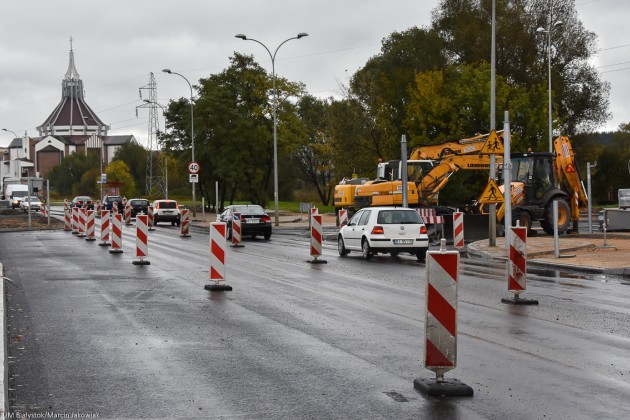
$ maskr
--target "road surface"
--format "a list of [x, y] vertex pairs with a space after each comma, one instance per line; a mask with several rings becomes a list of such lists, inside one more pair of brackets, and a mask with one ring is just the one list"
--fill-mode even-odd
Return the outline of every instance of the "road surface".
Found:
[[135, 227], [124, 227], [123, 255], [110, 255], [106, 249], [62, 231], [4, 233], [0, 235], [0, 259], [12, 283], [7, 283], [10, 409], [24, 413], [91, 413], [103, 418], [315, 418], [319, 419], [506, 418], [623, 418], [630, 414], [630, 288], [624, 279], [529, 270], [527, 296], [541, 301], [538, 307], [513, 307], [499, 303], [507, 295], [504, 266], [481, 260], [467, 261], [460, 266], [458, 366], [445, 377], [458, 379], [475, 389], [472, 398], [430, 398], [413, 389], [414, 378], [435, 376], [423, 367], [425, 266], [410, 256], [378, 256], [366, 263], [356, 252], [343, 259], [337, 255], [335, 243], [324, 245], [325, 265], [308, 264], [308, 240], [297, 234], [274, 234], [271, 240], [244, 240], [245, 248], [227, 250], [227, 281], [233, 292], [211, 293], [202, 288], [208, 281], [209, 256], [207, 230], [193, 228], [189, 239], [180, 238], [178, 229], [164, 224], [149, 234], [149, 266], [134, 266]]

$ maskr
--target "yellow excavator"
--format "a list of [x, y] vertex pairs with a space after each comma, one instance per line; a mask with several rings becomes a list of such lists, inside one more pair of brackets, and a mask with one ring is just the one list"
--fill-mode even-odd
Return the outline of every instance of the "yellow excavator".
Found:
[[[568, 232], [570, 225], [573, 221], [572, 231], [576, 233], [580, 209], [588, 205], [588, 199], [580, 175], [570, 140], [565, 136], [559, 136], [554, 141], [554, 147], [555, 153], [539, 152], [515, 153], [511, 154], [512, 171], [511, 194], [512, 215], [514, 220], [519, 220], [521, 226], [526, 226], [531, 233], [532, 221], [538, 221], [545, 232], [552, 235], [554, 231], [553, 215], [552, 210], [554, 201], [558, 201], [558, 233]], [[506, 210], [503, 203], [497, 206], [497, 220], [502, 221]], [[487, 214], [488, 204], [481, 197], [479, 201], [479, 209], [482, 214]], [[499, 188], [502, 194], [505, 186], [500, 184]]]

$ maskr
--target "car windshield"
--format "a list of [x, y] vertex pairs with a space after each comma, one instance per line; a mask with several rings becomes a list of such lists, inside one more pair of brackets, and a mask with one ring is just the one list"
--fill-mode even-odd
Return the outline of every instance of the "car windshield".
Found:
[[78, 201], [82, 201], [87, 200], [87, 201], [91, 200], [91, 198], [86, 196], [79, 196], [74, 200]]
[[149, 202], [147, 201], [149, 200], [132, 200], [131, 199], [130, 204], [133, 205], [147, 206]]
[[177, 203], [174, 201], [165, 201], [163, 202], [159, 202], [158, 204], [158, 208], [163, 209], [176, 209], [177, 207]]
[[265, 213], [261, 206], [255, 205], [244, 205], [240, 206], [236, 206], [232, 209], [234, 213], [239, 213], [251, 215], [264, 215]]
[[421, 218], [415, 211], [411, 210], [384, 210], [379, 212], [377, 220], [377, 224], [421, 224], [422, 222]]
[[29, 197], [25, 197], [22, 199], [26, 202], [31, 201], [39, 201], [39, 198], [35, 196], [31, 196]]

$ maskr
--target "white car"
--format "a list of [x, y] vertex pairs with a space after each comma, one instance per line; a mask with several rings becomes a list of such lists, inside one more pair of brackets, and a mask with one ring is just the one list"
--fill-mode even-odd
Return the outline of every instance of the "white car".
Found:
[[178, 205], [175, 200], [162, 199], [160, 200], [155, 200], [152, 205], [154, 209], [153, 214], [154, 225], [157, 226], [158, 223], [164, 222], [168, 223], [169, 221], [173, 227], [175, 225], [180, 226], [181, 220], [181, 213]]
[[396, 207], [374, 207], [361, 209], [353, 216], [349, 223], [340, 229], [338, 236], [338, 251], [340, 256], [345, 257], [351, 251], [360, 251], [364, 259], [369, 260], [375, 253], [388, 253], [395, 257], [401, 252], [414, 254], [419, 261], [424, 261], [429, 243], [426, 227], [422, 219], [416, 211], [412, 209]]
[[[23, 212], [28, 212], [29, 208], [33, 210], [34, 211], [39, 211], [42, 204], [42, 203], [38, 197], [34, 196], [29, 196], [31, 197], [26, 196], [21, 198], [19, 206], [20, 208]], [[29, 200], [30, 198], [30, 202], [29, 204]]]

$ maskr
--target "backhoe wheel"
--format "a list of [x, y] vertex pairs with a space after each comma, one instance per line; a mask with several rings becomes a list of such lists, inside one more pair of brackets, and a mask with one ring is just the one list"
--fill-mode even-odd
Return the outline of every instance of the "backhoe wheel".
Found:
[[[557, 199], [558, 205], [558, 234], [564, 234], [567, 230], [571, 221], [569, 205], [565, 199]], [[543, 221], [541, 221], [541, 225], [543, 229], [546, 233], [551, 235], [554, 233], [553, 214], [553, 201], [550, 201], [547, 206], [545, 210], [545, 217]]]
[[526, 227], [527, 229], [527, 233], [528, 237], [531, 234], [532, 230], [532, 221], [530, 213], [526, 211], [521, 211], [518, 215], [517, 219], [519, 223], [520, 227]]

